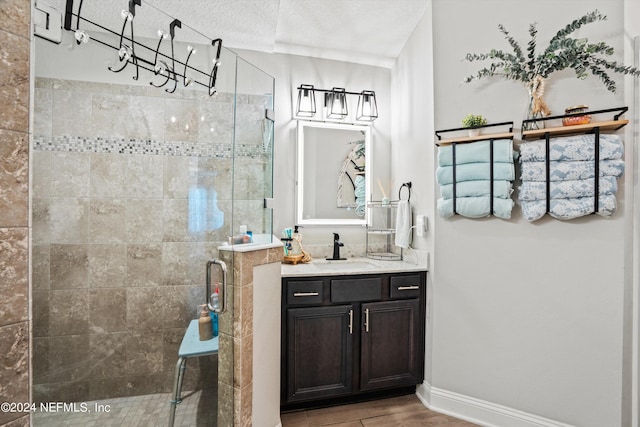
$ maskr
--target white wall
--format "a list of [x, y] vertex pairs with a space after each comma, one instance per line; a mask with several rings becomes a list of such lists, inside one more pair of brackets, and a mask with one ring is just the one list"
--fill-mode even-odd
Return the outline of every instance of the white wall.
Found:
[[280, 350], [281, 328], [280, 324], [281, 302], [281, 278], [280, 274], [281, 262], [253, 266], [253, 378], [252, 425], [256, 427], [269, 427], [280, 426]]
[[[625, 281], [625, 250], [626, 184], [621, 179], [618, 213], [607, 219], [596, 216], [565, 222], [546, 217], [533, 223], [525, 222], [517, 206], [510, 221], [492, 218], [473, 220], [458, 217], [444, 220], [436, 216], [429, 237], [415, 245], [435, 248], [431, 272], [433, 337], [430, 385], [434, 390], [449, 392], [568, 424], [587, 427], [622, 426], [623, 316]], [[526, 110], [526, 91], [520, 84], [495, 78], [464, 85], [462, 80], [480, 68], [480, 63], [462, 62], [466, 53], [510, 48], [497, 27], [502, 23], [525, 48], [529, 23], [538, 22], [538, 45], [544, 47], [555, 32], [573, 20], [597, 7], [609, 20], [587, 25], [576, 34], [594, 41], [603, 40], [616, 48], [615, 60], [624, 61], [623, 0], [607, 1], [540, 0], [533, 3], [525, 0], [432, 0], [434, 128], [441, 129], [456, 127], [467, 113], [483, 114], [493, 122], [513, 120], [518, 128]], [[392, 89], [401, 88], [398, 105], [407, 113], [393, 117], [393, 180], [413, 180], [418, 209], [433, 213], [434, 193], [433, 132], [425, 122], [432, 112], [429, 102], [418, 99], [429, 96], [428, 74], [430, 42], [429, 23], [421, 22], [394, 69]], [[554, 113], [561, 114], [566, 106], [584, 103], [595, 109], [625, 106], [625, 78], [617, 78], [618, 94], [610, 94], [595, 77], [580, 80], [570, 71], [557, 73], [548, 80], [545, 99]], [[420, 137], [408, 138], [407, 127], [415, 128]]]
[[[627, 216], [626, 228], [633, 231], [625, 234], [626, 238], [625, 279], [625, 332], [623, 390], [623, 425], [639, 426], [640, 395], [638, 388], [640, 378], [640, 362], [638, 358], [640, 347], [640, 325], [638, 309], [640, 302], [640, 267], [637, 254], [640, 253], [640, 216], [631, 214]], [[634, 191], [627, 191], [626, 207], [634, 212], [638, 212], [640, 208], [640, 189], [637, 164], [640, 164], [640, 151], [637, 144], [640, 140], [640, 112], [639, 108], [640, 98], [640, 81], [628, 78], [626, 82], [629, 90], [625, 90], [625, 103], [632, 108], [627, 118], [631, 120], [631, 124], [627, 128], [627, 158], [635, 164], [633, 168], [634, 174], [626, 174], [625, 181], [629, 189], [633, 186]], [[640, 22], [637, 18], [640, 14], [640, 2], [633, 0], [624, 0], [625, 31], [624, 35], [625, 63], [640, 66], [640, 47], [634, 46], [634, 39], [640, 36]]]
[[[431, 8], [430, 3], [416, 29], [393, 66], [391, 80], [393, 121], [391, 129], [392, 142], [391, 153], [391, 164], [393, 197], [397, 197], [397, 190], [402, 183], [412, 181], [411, 200], [414, 224], [416, 214], [427, 215], [429, 225], [433, 224], [435, 207], [434, 184], [431, 178], [434, 161], [434, 152], [432, 142], [434, 131], [433, 118], [434, 114], [433, 91], [433, 57], [431, 23]], [[425, 357], [425, 380], [431, 382], [431, 367], [432, 301], [431, 273], [429, 271], [427, 293], [427, 324], [426, 337], [427, 349]], [[430, 228], [424, 237], [417, 237], [414, 232], [412, 247], [434, 255], [434, 232]], [[403, 198], [408, 194], [403, 189]]]
[[[389, 182], [390, 130], [391, 117], [390, 104], [390, 69], [286, 54], [270, 54], [252, 51], [236, 50], [239, 55], [274, 77], [276, 81], [274, 105], [275, 109], [274, 182], [274, 234], [278, 235], [283, 228], [292, 227], [295, 223], [295, 165], [296, 121], [292, 117], [297, 99], [297, 87], [301, 84], [311, 84], [318, 88], [329, 89], [333, 87], [344, 87], [347, 91], [375, 90], [380, 117], [373, 123], [372, 131], [373, 161], [373, 175], [380, 178], [384, 184]], [[306, 226], [301, 231], [304, 237], [304, 244], [332, 244], [333, 240], [332, 232], [339, 232], [345, 245], [352, 244], [363, 244], [365, 240], [365, 231], [361, 226], [341, 227], [314, 227]], [[374, 198], [382, 198], [376, 185], [373, 191]]]

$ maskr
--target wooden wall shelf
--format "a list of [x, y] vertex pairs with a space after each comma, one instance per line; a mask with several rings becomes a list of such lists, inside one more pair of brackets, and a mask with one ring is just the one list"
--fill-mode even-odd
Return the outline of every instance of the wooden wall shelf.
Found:
[[607, 131], [618, 130], [630, 122], [626, 119], [619, 119], [610, 121], [594, 122], [588, 124], [567, 126], [554, 127], [532, 130], [522, 132], [522, 140], [532, 140], [545, 138], [547, 132], [551, 137], [558, 136], [563, 136], [575, 134], [584, 134], [593, 131], [593, 129], [598, 128], [602, 131]]
[[435, 142], [437, 146], [446, 145], [454, 143], [468, 143], [486, 140], [495, 139], [493, 140], [502, 139], [510, 139], [514, 137], [514, 132], [503, 132], [505, 133], [483, 134], [477, 136], [469, 137], [457, 137], [440, 140]]

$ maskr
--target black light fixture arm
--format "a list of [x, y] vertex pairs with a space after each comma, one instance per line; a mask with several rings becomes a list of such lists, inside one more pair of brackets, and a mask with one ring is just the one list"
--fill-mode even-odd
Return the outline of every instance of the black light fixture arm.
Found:
[[[296, 89], [299, 90], [311, 90], [316, 92], [331, 93], [335, 91], [332, 89], [323, 89], [315, 88], [315, 87], [312, 89], [300, 86]], [[361, 95], [361, 92], [357, 92], [346, 91], [342, 92], [348, 95]]]

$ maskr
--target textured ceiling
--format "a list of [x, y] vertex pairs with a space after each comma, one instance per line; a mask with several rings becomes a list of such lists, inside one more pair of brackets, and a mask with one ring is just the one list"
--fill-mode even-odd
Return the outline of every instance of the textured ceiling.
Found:
[[178, 18], [194, 29], [210, 37], [221, 37], [226, 47], [270, 52], [287, 53], [347, 61], [379, 66], [390, 67], [426, 10], [428, 0], [180, 0], [147, 0], [151, 4], [170, 15]]
[[[192, 42], [202, 41], [202, 34], [210, 39], [222, 38], [224, 46], [231, 48], [293, 54], [346, 61], [378, 66], [391, 67], [426, 9], [429, 0], [142, 0], [142, 8], [137, 8], [136, 35], [157, 38], [158, 22], [168, 23], [167, 17], [144, 5], [151, 4], [171, 17], [179, 18], [183, 24], [175, 39]], [[119, 33], [122, 23], [120, 11], [127, 8], [129, 0], [84, 0], [81, 15]], [[61, 10], [65, 9], [66, 0], [38, 0]], [[74, 0], [74, 13], [81, 1]]]

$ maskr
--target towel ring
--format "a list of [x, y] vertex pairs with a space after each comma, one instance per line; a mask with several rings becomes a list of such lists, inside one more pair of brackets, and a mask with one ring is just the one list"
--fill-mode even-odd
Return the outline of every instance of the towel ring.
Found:
[[410, 201], [411, 191], [412, 184], [411, 182], [407, 182], [402, 184], [399, 189], [398, 198], [400, 200], [402, 200], [401, 194], [402, 190], [402, 188], [406, 187], [408, 190], [408, 196], [407, 201]]

